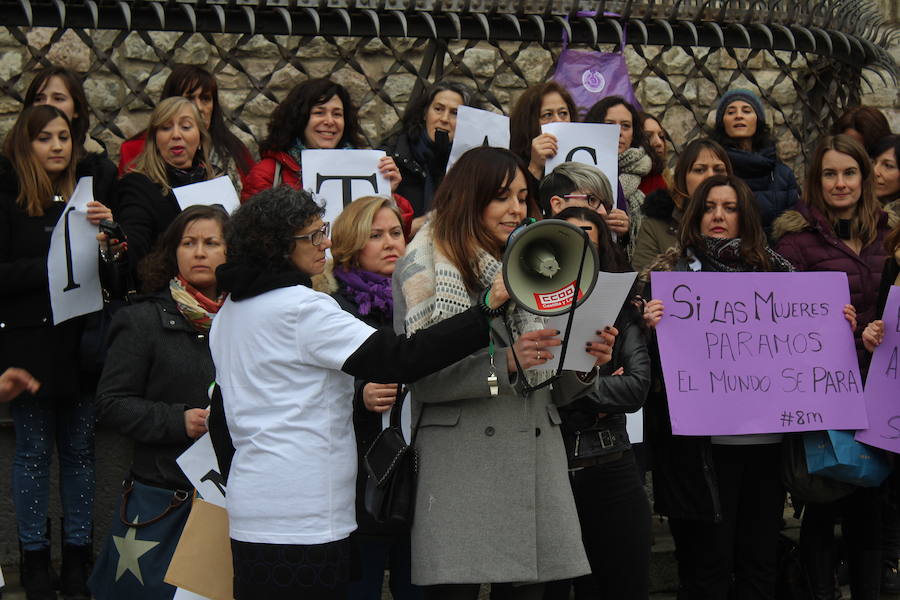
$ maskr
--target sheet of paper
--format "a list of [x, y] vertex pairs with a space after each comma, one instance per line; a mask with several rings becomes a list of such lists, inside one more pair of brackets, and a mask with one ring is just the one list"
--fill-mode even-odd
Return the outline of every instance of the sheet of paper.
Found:
[[173, 192], [182, 211], [190, 206], [197, 205], [209, 206], [219, 204], [230, 214], [240, 206], [238, 194], [230, 178], [226, 176], [221, 176], [210, 180], [174, 188]]
[[[596, 359], [585, 351], [586, 342], [599, 340], [596, 331], [614, 323], [637, 275], [633, 272], [625, 273], [610, 273], [600, 272], [595, 287], [585, 302], [576, 308], [567, 345], [564, 370], [589, 371], [593, 368]], [[561, 340], [565, 333], [569, 315], [566, 314], [549, 318], [547, 328], [559, 329]], [[553, 349], [554, 357], [536, 368], [557, 370], [559, 363], [562, 346]]]
[[182, 588], [176, 588], [176, 591], [173, 597], [173, 600], [210, 600], [203, 596], [194, 593], [189, 591]]
[[555, 135], [558, 142], [558, 152], [555, 157], [548, 159], [545, 165], [545, 173], [550, 173], [555, 167], [563, 162], [578, 162], [599, 168], [609, 180], [614, 195], [617, 189], [618, 165], [618, 142], [620, 129], [619, 125], [610, 124], [554, 122], [542, 125], [542, 132]]
[[93, 200], [93, 177], [84, 177], [79, 180], [74, 191], [52, 233], [47, 262], [49, 290], [54, 324], [58, 324], [71, 318], [98, 311], [103, 307], [102, 293], [99, 275], [99, 251], [96, 236], [99, 228], [86, 220], [87, 203]]
[[626, 414], [626, 429], [629, 439], [632, 444], [643, 442], [644, 435], [643, 426], [643, 408], [634, 413]]
[[447, 165], [448, 171], [461, 155], [470, 149], [481, 146], [487, 146], [503, 148], [509, 148], [510, 137], [508, 117], [488, 111], [466, 106], [458, 106], [457, 122], [450, 154]]
[[316, 149], [302, 151], [302, 184], [304, 189], [310, 191], [325, 202], [325, 221], [333, 222], [346, 206], [359, 197], [373, 195], [391, 196], [390, 181], [378, 171], [378, 161], [387, 154], [382, 150]]
[[661, 300], [666, 310], [656, 329], [673, 433], [680, 435], [724, 435], [866, 428], [868, 422], [853, 333], [842, 312], [850, 297], [847, 274], [840, 272], [755, 273], [654, 272], [651, 279], [654, 298]]
[[209, 434], [207, 433], [199, 438], [177, 459], [177, 463], [191, 483], [198, 491], [203, 500], [222, 507], [226, 507], [226, 489], [224, 480], [221, 474]]

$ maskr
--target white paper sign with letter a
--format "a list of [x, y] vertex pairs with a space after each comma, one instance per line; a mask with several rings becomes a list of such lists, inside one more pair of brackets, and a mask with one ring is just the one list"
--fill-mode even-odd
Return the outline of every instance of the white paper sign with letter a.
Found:
[[84, 177], [79, 180], [74, 191], [53, 231], [47, 262], [50, 298], [54, 325], [72, 318], [101, 310], [103, 303], [99, 274], [99, 252], [96, 237], [99, 228], [86, 220], [87, 203], [93, 200], [92, 189], [93, 177]]

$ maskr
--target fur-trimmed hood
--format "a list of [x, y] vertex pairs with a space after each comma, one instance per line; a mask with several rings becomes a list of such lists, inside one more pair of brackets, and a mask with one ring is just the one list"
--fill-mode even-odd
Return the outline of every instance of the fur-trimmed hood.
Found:
[[811, 225], [807, 217], [797, 210], [787, 210], [774, 221], [772, 231], [772, 239], [776, 242], [789, 233], [794, 233], [806, 230], [811, 229]]
[[[774, 221], [772, 231], [772, 238], [775, 243], [787, 234], [815, 229], [814, 220], [819, 221], [820, 227], [823, 231], [830, 231], [823, 218], [818, 216], [813, 210], [801, 201], [797, 205], [795, 209], [786, 211]], [[891, 210], [885, 210], [888, 228], [891, 229], [900, 224], [900, 214]]]
[[322, 274], [312, 277], [312, 288], [316, 291], [332, 295], [338, 291], [339, 287], [338, 282], [333, 272], [333, 259], [327, 259], [324, 270]]

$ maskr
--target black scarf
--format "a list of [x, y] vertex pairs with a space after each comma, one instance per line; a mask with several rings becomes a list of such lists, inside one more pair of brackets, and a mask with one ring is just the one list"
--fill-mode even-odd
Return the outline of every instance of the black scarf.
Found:
[[310, 276], [298, 270], [267, 271], [251, 264], [233, 263], [227, 262], [216, 269], [217, 282], [221, 290], [228, 291], [234, 301], [241, 301], [276, 289], [298, 285], [303, 285], [312, 288]]
[[424, 128], [418, 139], [410, 147], [414, 160], [424, 168], [425, 178], [423, 189], [423, 207], [426, 212], [431, 209], [434, 192], [444, 176], [451, 148], [450, 144], [437, 144], [429, 138]]
[[199, 160], [200, 151], [198, 151], [193, 163], [189, 168], [185, 169], [178, 168], [166, 163], [165, 166], [167, 177], [171, 187], [175, 188], [195, 183], [206, 181], [207, 179], [206, 165]]
[[[704, 246], [695, 250], [704, 267], [703, 271], [726, 272], [753, 272], [762, 270], [759, 266], [748, 263], [741, 254], [742, 242], [740, 238], [721, 239], [702, 236]], [[790, 272], [795, 270], [789, 261], [766, 246], [765, 252], [769, 260], [769, 272]]]

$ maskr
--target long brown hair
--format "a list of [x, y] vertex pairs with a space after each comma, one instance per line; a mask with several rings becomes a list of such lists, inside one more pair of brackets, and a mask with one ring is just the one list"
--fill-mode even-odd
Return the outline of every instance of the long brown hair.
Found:
[[431, 222], [435, 244], [460, 272], [468, 290], [473, 293], [481, 288], [480, 277], [477, 267], [478, 250], [482, 249], [499, 259], [504, 246], [483, 227], [482, 217], [485, 207], [496, 198], [498, 191], [510, 184], [518, 172], [522, 173], [528, 183], [528, 217], [540, 217], [531, 180], [527, 175], [527, 166], [521, 158], [506, 149], [490, 147], [478, 147], [465, 152], [445, 176], [434, 196], [434, 210]]
[[60, 118], [64, 120], [71, 134], [71, 123], [63, 112], [51, 105], [35, 105], [24, 108], [5, 140], [3, 153], [11, 162], [17, 178], [19, 189], [16, 201], [25, 211], [28, 216], [43, 216], [45, 209], [51, 205], [54, 195], [58, 193], [68, 198], [74, 190], [76, 167], [75, 153], [76, 141], [72, 139], [72, 150], [69, 163], [64, 171], [54, 181], [34, 157], [32, 143], [46, 126], [55, 119]]
[[[180, 111], [186, 107], [190, 109], [196, 125], [200, 133], [200, 145], [197, 150], [197, 154], [206, 171], [207, 179], [211, 179], [214, 175], [214, 171], [209, 163], [206, 148], [210, 147], [211, 139], [198, 110], [193, 103], [183, 96], [174, 96], [162, 100], [156, 107], [150, 116], [144, 148], [132, 164], [131, 172], [140, 173], [161, 186], [164, 194], [168, 194], [171, 189], [164, 161], [157, 146], [156, 137], [157, 131], [166, 123], [174, 120]], [[195, 163], [198, 158], [195, 154]]]
[[733, 175], [733, 169], [729, 156], [723, 147], [715, 141], [709, 138], [701, 138], [692, 141], [687, 145], [679, 156], [674, 170], [671, 194], [673, 199], [677, 206], [681, 207], [688, 196], [686, 178], [701, 152], [708, 150], [725, 164], [727, 175]]
[[59, 77], [65, 86], [73, 102], [75, 115], [70, 124], [71, 133], [75, 148], [74, 156], [79, 157], [84, 151], [84, 146], [89, 128], [89, 107], [80, 77], [73, 70], [57, 65], [52, 65], [37, 72], [25, 93], [24, 104], [29, 107], [34, 104], [37, 96], [53, 77]]
[[526, 161], [530, 161], [532, 140], [541, 133], [540, 116], [540, 108], [545, 95], [555, 92], [561, 96], [568, 107], [571, 121], [575, 123], [578, 119], [577, 107], [569, 92], [554, 80], [534, 85], [525, 90], [519, 98], [510, 114], [510, 150], [515, 154]]
[[685, 206], [684, 213], [678, 232], [679, 241], [681, 248], [703, 249], [705, 245], [702, 239], [701, 222], [706, 210], [706, 202], [709, 194], [713, 188], [722, 186], [734, 188], [737, 200], [739, 236], [741, 240], [741, 255], [744, 261], [765, 271], [770, 269], [771, 263], [766, 252], [767, 239], [761, 224], [761, 218], [753, 193], [744, 181], [733, 175], [715, 175], [703, 181], [697, 188]]
[[856, 162], [862, 175], [860, 199], [856, 205], [851, 231], [856, 238], [860, 240], [864, 248], [877, 240], [878, 234], [878, 224], [883, 211], [882, 206], [876, 197], [872, 164], [864, 147], [851, 136], [841, 134], [824, 138], [814, 153], [811, 164], [807, 171], [803, 195], [803, 201], [827, 218], [832, 227], [837, 224], [838, 218], [825, 201], [822, 186], [822, 167], [825, 154], [832, 150], [849, 156]]
[[229, 214], [219, 206], [194, 205], [187, 208], [178, 214], [162, 234], [154, 246], [153, 251], [140, 262], [138, 268], [142, 283], [142, 292], [147, 293], [153, 293], [166, 288], [170, 280], [178, 274], [177, 251], [185, 231], [192, 222], [206, 219], [216, 221], [222, 229], [222, 239], [224, 240], [229, 220]]

